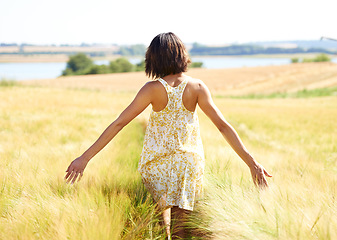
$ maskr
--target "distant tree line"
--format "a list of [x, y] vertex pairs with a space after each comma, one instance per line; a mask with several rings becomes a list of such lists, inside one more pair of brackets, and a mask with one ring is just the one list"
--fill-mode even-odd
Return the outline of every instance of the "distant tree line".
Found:
[[143, 71], [145, 68], [145, 62], [143, 61], [135, 65], [131, 63], [125, 58], [117, 58], [116, 60], [110, 61], [109, 65], [100, 65], [94, 64], [92, 60], [84, 53], [79, 53], [70, 57], [67, 63], [66, 68], [62, 73], [63, 76], [74, 75], [100, 74], [113, 73], [129, 72], [136, 71]]
[[261, 46], [255, 45], [233, 45], [221, 47], [215, 47], [205, 46], [194, 42], [192, 49], [190, 50], [190, 54], [195, 56], [198, 55], [244, 55], [267, 54], [283, 54], [306, 53], [320, 53], [333, 54], [337, 54], [337, 52], [322, 48], [310, 48], [306, 49], [298, 47], [296, 48], [287, 48], [269, 47], [265, 48]]
[[16, 43], [0, 43], [1, 48], [2, 47], [13, 46], [18, 46], [18, 44]]
[[[198, 43], [194, 43], [192, 47], [189, 51], [190, 55], [194, 56], [199, 55], [199, 56], [212, 55], [244, 55], [267, 54], [284, 54], [307, 53], [314, 53], [337, 54], [336, 49], [329, 48], [315, 47], [308, 47], [310, 48], [302, 47], [291, 48], [271, 47], [265, 47], [261, 45], [255, 44], [235, 44], [228, 46], [218, 47], [214, 47], [203, 45]], [[17, 46], [21, 47], [19, 51], [11, 52], [1, 52], [0, 55], [19, 54], [27, 55], [40, 54], [61, 54], [72, 55], [76, 52], [62, 51], [47, 51], [25, 52], [23, 47], [28, 46], [38, 46], [36, 45], [24, 43], [20, 44], [12, 43], [0, 43], [0, 47], [13, 46]], [[142, 44], [136, 44], [134, 45], [123, 45], [119, 46], [117, 50], [114, 50], [113, 54], [124, 56], [144, 56], [146, 51], [146, 46]], [[93, 51], [89, 52], [83, 52], [91, 57], [98, 56], [106, 56], [107, 54], [111, 54], [111, 52], [108, 53], [103, 51]], [[59, 46], [74, 47], [86, 47], [99, 46], [99, 44], [91, 44], [83, 43], [79, 45], [63, 44]], [[54, 44], [49, 46], [55, 46]]]
[[297, 63], [301, 62], [305, 63], [312, 62], [330, 62], [331, 60], [331, 58], [325, 54], [320, 54], [318, 55], [314, 58], [302, 58], [304, 59], [296, 58], [292, 58], [291, 61], [293, 63]]
[[203, 66], [203, 62], [193, 62], [188, 66], [191, 68], [202, 68]]
[[[145, 62], [144, 60], [139, 63], [135, 65], [131, 63], [125, 58], [117, 58], [116, 60], [110, 61], [109, 65], [100, 65], [94, 64], [92, 60], [84, 53], [79, 53], [70, 57], [67, 63], [66, 68], [62, 73], [62, 76], [76, 75], [99, 74], [115, 73], [128, 72], [145, 71]], [[201, 62], [196, 62], [189, 65], [193, 68], [198, 67], [202, 67], [203, 63]]]
[[[70, 55], [68, 56], [74, 55], [78, 53], [77, 51], [69, 52], [71, 51], [49, 51], [37, 52], [39, 51], [31, 52], [23, 52], [25, 51], [21, 48], [20, 47], [19, 51], [13, 52], [0, 52], [0, 55], [22, 55], [26, 56], [41, 55], [56, 55], [60, 54], [65, 55]], [[107, 54], [104, 52], [84, 52], [82, 53], [91, 57], [105, 57]]]
[[123, 56], [144, 56], [146, 51], [146, 49], [145, 45], [141, 44], [135, 44], [137, 45], [125, 46], [121, 46], [117, 52], [117, 54], [119, 54]]
[[[98, 43], [88, 44], [90, 43], [73, 44], [58, 44], [60, 45], [55, 44], [39, 45], [39, 44], [21, 43], [22, 44], [14, 43], [8, 43], [0, 42], [0, 46], [54, 46], [54, 47], [58, 46], [63, 47], [93, 47], [100, 46], [102, 45]], [[117, 46], [116, 44], [115, 46]]]

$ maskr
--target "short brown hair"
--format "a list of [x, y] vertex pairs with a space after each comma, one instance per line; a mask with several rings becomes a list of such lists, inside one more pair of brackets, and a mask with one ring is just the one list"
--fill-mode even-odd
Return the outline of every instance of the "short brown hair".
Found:
[[191, 61], [189, 57], [186, 49], [184, 45], [180, 39], [172, 32], [158, 34], [153, 40], [147, 50], [145, 57], [145, 72], [147, 76], [154, 79], [165, 76], [171, 74], [175, 74], [187, 71], [187, 66]]

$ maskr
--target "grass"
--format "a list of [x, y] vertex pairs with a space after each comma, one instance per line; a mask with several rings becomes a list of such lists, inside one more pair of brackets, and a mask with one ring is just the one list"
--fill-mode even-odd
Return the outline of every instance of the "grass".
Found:
[[0, 81], [0, 87], [11, 87], [19, 84], [18, 83], [18, 82], [14, 80], [5, 78], [2, 78]]
[[[148, 193], [142, 184], [136, 169], [143, 141], [144, 123], [148, 117], [149, 109], [129, 125], [103, 150], [89, 164], [81, 181], [74, 185], [66, 185], [63, 180], [64, 172], [71, 161], [83, 152], [134, 97], [134, 92], [118, 90], [110, 91], [99, 90], [40, 87], [24, 87], [16, 85], [0, 89], [0, 97], [6, 101], [0, 101], [0, 239], [164, 239], [154, 205]], [[198, 203], [189, 223], [195, 239], [263, 239], [337, 239], [337, 208], [336, 204], [337, 168], [337, 132], [335, 121], [337, 117], [337, 96], [308, 98], [275, 98], [249, 99], [215, 98], [215, 102], [226, 118], [238, 132], [249, 151], [273, 176], [268, 190], [259, 192], [254, 188], [248, 169], [228, 145], [211, 122], [200, 112], [200, 123], [206, 158], [205, 195]]]
[[[311, 89], [309, 90], [305, 89], [295, 92], [277, 92], [269, 94], [250, 94], [239, 96], [230, 96], [231, 98], [244, 99], [262, 99], [283, 98], [306, 98], [317, 97], [336, 96], [337, 94], [337, 87], [332, 87], [328, 88], [323, 88]], [[218, 95], [215, 97], [220, 98], [224, 97], [225, 96]]]
[[217, 239], [334, 239], [337, 235], [335, 228], [337, 224], [335, 199], [336, 193], [337, 170], [336, 166], [337, 156], [336, 140], [337, 132], [334, 121], [337, 116], [336, 97], [326, 98], [292, 99], [216, 99], [216, 103], [237, 131], [250, 151], [266, 168], [274, 176], [270, 181], [270, 187], [269, 191], [257, 192], [252, 186], [248, 170], [242, 162], [216, 133], [216, 129], [207, 121], [202, 120], [204, 141], [212, 144], [205, 144], [207, 167], [207, 201], [200, 206], [208, 216], [208, 229], [213, 232]]
[[[96, 92], [46, 89], [42, 88], [28, 88], [14, 87], [1, 90], [1, 98], [7, 101], [1, 101], [0, 134], [1, 168], [0, 223], [0, 239], [120, 239], [133, 239], [138, 236], [159, 235], [160, 229], [152, 201], [149, 195], [143, 186], [139, 175], [136, 171], [137, 164], [142, 145], [144, 124], [139, 119], [126, 127], [124, 131], [104, 150], [89, 165], [83, 180], [76, 185], [72, 186], [66, 185], [63, 179], [68, 164], [91, 144], [108, 123], [117, 116], [120, 104], [130, 101], [130, 97], [123, 94], [113, 96]], [[152, 229], [147, 229], [150, 222]], [[125, 148], [129, 149], [126, 153]]]

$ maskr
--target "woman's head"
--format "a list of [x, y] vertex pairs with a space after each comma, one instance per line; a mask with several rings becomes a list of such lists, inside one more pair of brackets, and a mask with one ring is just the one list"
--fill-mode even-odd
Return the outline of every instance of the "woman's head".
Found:
[[191, 62], [185, 47], [181, 40], [172, 32], [162, 33], [156, 36], [152, 41], [150, 45], [147, 50], [145, 58], [145, 69], [146, 75], [152, 78], [156, 78], [163, 77], [170, 74], [175, 74], [187, 71], [187, 65]]

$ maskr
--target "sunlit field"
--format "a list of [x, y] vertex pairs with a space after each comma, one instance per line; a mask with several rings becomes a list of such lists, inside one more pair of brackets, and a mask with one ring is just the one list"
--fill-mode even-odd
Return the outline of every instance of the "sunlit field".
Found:
[[[67, 185], [63, 179], [67, 166], [96, 140], [99, 135], [133, 99], [137, 87], [146, 81], [145, 75], [130, 74], [115, 75], [128, 80], [126, 85], [116, 80], [90, 83], [90, 76], [78, 77], [55, 79], [43, 83], [31, 82], [24, 85], [4, 86], [0, 87], [0, 239], [164, 239], [155, 204], [142, 184], [137, 168], [149, 109], [123, 129], [117, 137], [88, 164], [81, 181], [73, 185]], [[215, 77], [220, 75], [220, 70], [214, 70], [214, 74], [209, 81], [202, 76], [201, 69], [190, 73], [204, 79], [213, 93], [214, 101], [239, 134], [249, 151], [273, 176], [269, 181], [269, 190], [259, 191], [253, 185], [248, 167], [238, 157], [203, 113], [199, 112], [201, 130], [206, 156], [205, 191], [189, 221], [192, 239], [337, 239], [337, 208], [336, 204], [337, 182], [337, 96], [296, 98], [233, 99], [227, 96], [238, 95], [239, 85], [231, 92], [227, 85], [220, 86]], [[256, 72], [255, 80], [271, 78], [272, 72], [281, 82], [283, 74], [287, 73], [289, 90], [297, 90], [289, 80], [302, 75], [303, 82], [297, 84], [307, 88], [334, 86], [336, 65], [297, 65], [295, 70], [291, 65], [288, 70], [283, 66], [278, 75], [274, 72], [277, 67], [245, 68], [242, 72]], [[255, 88], [257, 93], [277, 92], [276, 86], [261, 91], [263, 86], [254, 88], [247, 81], [242, 94], [251, 94]], [[325, 85], [313, 80], [323, 68], [325, 72]], [[234, 78], [242, 79], [244, 74], [238, 70], [226, 70]], [[312, 76], [304, 70], [311, 68]]]

